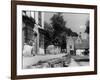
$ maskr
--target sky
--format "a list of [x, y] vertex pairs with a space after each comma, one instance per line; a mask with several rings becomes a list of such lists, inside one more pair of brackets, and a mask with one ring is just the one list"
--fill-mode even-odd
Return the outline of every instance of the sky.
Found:
[[[86, 23], [89, 19], [89, 14], [75, 13], [62, 13], [63, 17], [66, 22], [66, 27], [70, 28], [72, 31], [77, 32], [77, 33], [82, 32], [82, 35], [84, 39], [87, 35], [88, 34], [84, 33], [84, 32], [86, 28]], [[50, 18], [56, 13], [52, 12], [45, 12], [44, 15], [44, 21], [48, 23], [51, 23]]]

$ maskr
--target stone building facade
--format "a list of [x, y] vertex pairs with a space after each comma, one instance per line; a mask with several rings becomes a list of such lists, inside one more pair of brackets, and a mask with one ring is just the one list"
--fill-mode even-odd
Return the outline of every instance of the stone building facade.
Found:
[[[31, 41], [31, 44], [35, 44], [35, 46], [33, 46], [36, 50], [35, 49], [35, 54], [41, 54], [40, 51], [40, 50], [42, 50], [42, 55], [43, 54], [45, 53], [43, 51], [45, 51], [41, 49], [43, 49], [44, 49], [44, 38], [42, 37], [44, 37], [39, 31], [39, 29], [44, 29], [44, 14], [43, 16], [44, 13], [43, 12], [35, 11], [22, 11], [22, 44], [23, 48], [26, 42], [28, 45]], [[37, 35], [36, 39], [35, 40], [34, 33], [38, 34]]]

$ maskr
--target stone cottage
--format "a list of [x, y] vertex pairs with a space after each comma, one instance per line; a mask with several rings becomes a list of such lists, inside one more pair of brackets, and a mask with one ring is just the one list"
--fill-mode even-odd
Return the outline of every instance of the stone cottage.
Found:
[[88, 38], [86, 39], [82, 39], [80, 34], [78, 37], [73, 37], [71, 36], [67, 37], [66, 41], [67, 49], [67, 53], [70, 53], [72, 55], [81, 55], [82, 53], [83, 52], [87, 49], [89, 49], [89, 39]]

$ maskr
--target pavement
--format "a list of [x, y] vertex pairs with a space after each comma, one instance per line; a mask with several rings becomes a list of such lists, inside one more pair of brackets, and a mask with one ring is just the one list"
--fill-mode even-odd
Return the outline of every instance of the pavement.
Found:
[[72, 57], [71, 60], [71, 64], [70, 62], [69, 67], [76, 66], [80, 66]]
[[[42, 55], [38, 55], [34, 56], [23, 57], [23, 67], [24, 69], [28, 67], [26, 66], [30, 66], [37, 63], [39, 61], [44, 61], [55, 58], [61, 58], [61, 56], [67, 55], [65, 54], [58, 54], [56, 55], [44, 55], [46, 56]], [[74, 57], [71, 57], [71, 62], [69, 63], [69, 67], [82, 66], [88, 66], [89, 65], [89, 61], [76, 61]]]
[[72, 57], [71, 60], [71, 64], [70, 62], [69, 67], [80, 66], [89, 66], [89, 61], [81, 61], [79, 62], [75, 61]]
[[23, 66], [23, 68], [26, 69], [28, 65], [29, 66], [30, 66], [37, 63], [39, 61], [44, 61], [55, 58], [62, 58], [60, 57], [67, 55], [65, 54], [58, 54], [54, 55], [56, 54], [52, 55], [54, 54], [50, 55], [51, 54], [47, 55], [49, 54], [45, 55], [41, 55], [29, 56], [23, 56], [23, 62], [22, 60]]

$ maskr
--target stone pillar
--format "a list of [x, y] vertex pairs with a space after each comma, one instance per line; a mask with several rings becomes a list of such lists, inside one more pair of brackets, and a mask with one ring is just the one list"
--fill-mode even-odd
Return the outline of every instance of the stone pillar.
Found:
[[[41, 23], [42, 27], [41, 25], [42, 29], [44, 29], [44, 14], [45, 13], [41, 12]], [[42, 41], [43, 39], [42, 43], [42, 47], [41, 45], [42, 49], [41, 53], [42, 52], [41, 54], [45, 54], [44, 45], [44, 35], [42, 35]]]
[[[39, 36], [38, 27], [36, 24], [35, 26], [37, 30], [37, 34], [36, 45], [36, 54], [39, 54]], [[35, 16], [34, 16], [36, 23], [37, 24], [38, 24], [38, 12], [35, 12]]]

